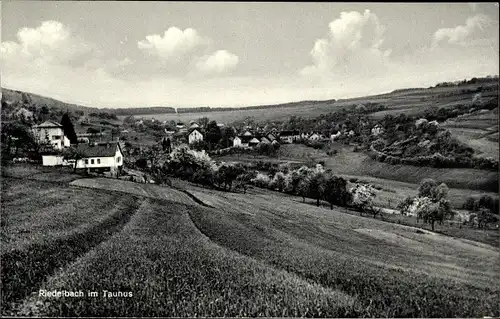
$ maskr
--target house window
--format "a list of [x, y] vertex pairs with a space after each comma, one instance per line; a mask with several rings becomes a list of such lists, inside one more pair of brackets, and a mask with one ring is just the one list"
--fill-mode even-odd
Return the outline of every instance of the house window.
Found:
[[94, 159], [91, 159], [91, 164], [94, 164]]
[[85, 164], [88, 164], [88, 159], [85, 159]]
[[117, 157], [117, 163], [120, 163], [121, 161], [121, 157]]
[[55, 140], [59, 140], [62, 138], [60, 136], [56, 135], [52, 136], [52, 139]]
[[97, 158], [97, 164], [100, 164], [101, 163], [99, 158], [98, 160]]

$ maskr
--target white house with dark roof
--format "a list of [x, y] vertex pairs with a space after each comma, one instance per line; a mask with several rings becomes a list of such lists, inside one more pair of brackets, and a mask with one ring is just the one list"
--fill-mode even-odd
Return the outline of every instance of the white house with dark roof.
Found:
[[53, 121], [48, 120], [38, 125], [34, 125], [32, 128], [33, 135], [38, 142], [48, 142], [52, 144], [56, 150], [60, 150], [67, 147], [70, 147], [70, 142], [68, 138], [64, 135], [63, 126], [60, 124]]
[[194, 129], [188, 136], [188, 140], [190, 145], [191, 144], [198, 141], [203, 141], [203, 134], [196, 129]]
[[249, 142], [252, 140], [252, 136], [236, 136], [233, 140], [233, 146], [236, 147], [247, 147], [249, 146]]
[[78, 144], [76, 151], [82, 155], [82, 158], [77, 160], [76, 167], [78, 169], [86, 169], [89, 171], [108, 171], [112, 173], [112, 175], [119, 175], [120, 172], [123, 165], [123, 153], [120, 144], [116, 142], [109, 142], [111, 143], [96, 144]]

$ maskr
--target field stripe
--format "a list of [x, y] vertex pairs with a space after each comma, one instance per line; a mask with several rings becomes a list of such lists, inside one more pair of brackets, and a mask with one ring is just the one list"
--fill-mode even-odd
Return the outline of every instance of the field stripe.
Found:
[[25, 249], [9, 251], [1, 256], [2, 261], [1, 270], [2, 277], [1, 284], [2, 295], [1, 300], [3, 306], [1, 315], [9, 315], [16, 304], [35, 290], [44, 280], [58, 269], [63, 267], [122, 229], [139, 207], [140, 197], [128, 196], [98, 224], [89, 226], [65, 237], [46, 243], [31, 245]]

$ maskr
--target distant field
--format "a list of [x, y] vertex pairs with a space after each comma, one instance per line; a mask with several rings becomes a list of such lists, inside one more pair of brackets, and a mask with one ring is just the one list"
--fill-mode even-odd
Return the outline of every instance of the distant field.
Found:
[[494, 110], [477, 114], [469, 115], [446, 121], [443, 126], [451, 132], [458, 139], [473, 148], [476, 152], [478, 157], [491, 157], [497, 160], [499, 159], [498, 128], [498, 108], [494, 109]]
[[[418, 114], [430, 106], [449, 107], [455, 104], [470, 103], [475, 93], [462, 93], [462, 90], [476, 90], [480, 85], [474, 84], [457, 87], [443, 87], [427, 89], [418, 89], [350, 99], [340, 100], [333, 103], [311, 102], [302, 102], [290, 107], [281, 107], [269, 109], [243, 109], [235, 111], [222, 111], [200, 112], [173, 114], [169, 113], [159, 114], [153, 114], [135, 115], [136, 118], [142, 118], [146, 119], [153, 118], [162, 121], [179, 120], [184, 122], [188, 122], [205, 116], [220, 123], [229, 123], [249, 117], [253, 117], [256, 121], [275, 120], [286, 120], [293, 115], [309, 118], [332, 112], [342, 107], [370, 103], [378, 103], [383, 104], [390, 109], [371, 114], [377, 118], [382, 117], [388, 114], [394, 115], [399, 113], [412, 114]], [[498, 83], [482, 84], [482, 86], [489, 87], [496, 87], [496, 90], [483, 92], [483, 98], [487, 99], [493, 97], [498, 96]], [[125, 115], [118, 118], [123, 119]], [[450, 96], [445, 96], [448, 94], [453, 94]]]
[[[367, 177], [387, 180], [415, 184], [419, 184], [423, 178], [432, 178], [440, 182], [446, 183], [449, 187], [484, 192], [497, 192], [498, 176], [497, 172], [473, 169], [460, 169], [456, 168], [450, 169], [404, 165], [391, 165], [373, 160], [365, 154], [361, 152], [353, 152], [351, 147], [347, 147], [335, 143], [340, 151], [337, 155], [329, 156], [322, 150], [318, 150], [299, 144], [289, 145], [285, 144], [280, 147], [280, 156], [269, 160], [283, 162], [288, 160], [299, 165], [306, 162], [311, 159], [325, 162], [325, 167], [331, 169], [336, 173], [340, 175], [346, 175], [357, 176], [361, 178]], [[232, 155], [230, 156], [215, 157], [215, 159], [229, 161], [254, 161], [256, 158], [250, 155]], [[266, 160], [264, 157], [258, 157], [257, 159]]]
[[[248, 117], [252, 117], [259, 120], [287, 120], [292, 115], [307, 117], [317, 116], [334, 111], [337, 107], [334, 103], [325, 105], [324, 104], [314, 105], [304, 105], [292, 107], [288, 107], [268, 109], [257, 109], [243, 110], [202, 112], [173, 114], [171, 113], [158, 114], [136, 115], [136, 118], [153, 119], [161, 121], [168, 121], [172, 120], [187, 123], [192, 120], [196, 120], [202, 117], [207, 117], [211, 120], [215, 120], [219, 123], [231, 123]], [[118, 117], [122, 120], [125, 116]]]

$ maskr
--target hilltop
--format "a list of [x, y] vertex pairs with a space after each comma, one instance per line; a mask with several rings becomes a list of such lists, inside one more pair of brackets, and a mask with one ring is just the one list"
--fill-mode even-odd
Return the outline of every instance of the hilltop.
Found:
[[[91, 107], [68, 103], [31, 93], [2, 88], [2, 102], [11, 103], [28, 99], [34, 105], [40, 106], [45, 105], [51, 109], [77, 111], [86, 113], [99, 112], [109, 113], [121, 117], [130, 115], [139, 116], [143, 115], [145, 118], [172, 119], [175, 113], [180, 120], [194, 120], [200, 117], [207, 116], [219, 122], [229, 122], [241, 120], [247, 117], [253, 117], [260, 120], [282, 120], [293, 115], [297, 116], [312, 117], [331, 112], [342, 107], [355, 106], [361, 104], [383, 104], [386, 109], [373, 113], [373, 117], [382, 117], [388, 114], [397, 114], [404, 113], [408, 115], [420, 112], [422, 108], [431, 106], [446, 107], [452, 106], [458, 103], [470, 102], [476, 93], [481, 92], [484, 98], [498, 96], [498, 76], [479, 78], [455, 82], [444, 82], [428, 88], [415, 88], [397, 89], [388, 93], [347, 99], [309, 100], [268, 105], [261, 105], [242, 107], [209, 107], [177, 108], [178, 115], [175, 108], [171, 106], [165, 106], [122, 108], [105, 108]], [[262, 112], [270, 109], [274, 112]]]

